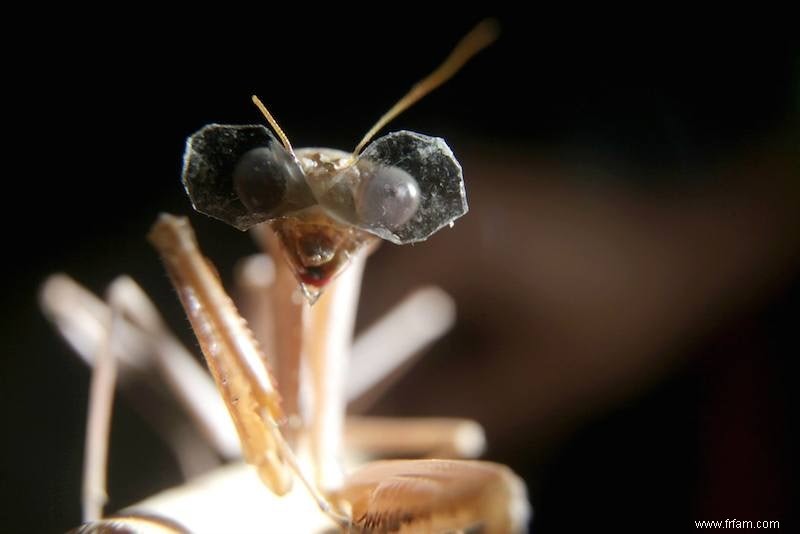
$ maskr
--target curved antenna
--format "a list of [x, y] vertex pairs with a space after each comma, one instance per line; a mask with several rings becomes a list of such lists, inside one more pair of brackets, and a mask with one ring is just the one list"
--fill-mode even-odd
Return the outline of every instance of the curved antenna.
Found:
[[280, 139], [285, 149], [296, 159], [294, 152], [288, 138], [266, 107], [256, 95], [252, 95], [252, 101], [261, 112]]
[[398, 115], [445, 82], [458, 72], [464, 64], [476, 54], [496, 40], [499, 34], [499, 25], [495, 19], [486, 19], [481, 22], [462, 39], [439, 67], [426, 77], [413, 86], [410, 91], [397, 102], [390, 110], [386, 112], [361, 140], [353, 152], [354, 159], [378, 131]]

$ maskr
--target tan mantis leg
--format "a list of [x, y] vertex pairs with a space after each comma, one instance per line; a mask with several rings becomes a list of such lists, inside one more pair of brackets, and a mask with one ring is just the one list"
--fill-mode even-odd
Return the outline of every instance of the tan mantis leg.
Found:
[[252, 233], [262, 248], [268, 252], [274, 266], [274, 281], [267, 294], [269, 301], [261, 304], [264, 315], [256, 320], [260, 323], [274, 321], [272, 329], [276, 336], [270, 341], [275, 351], [276, 374], [279, 391], [284, 403], [284, 409], [290, 421], [287, 436], [291, 443], [295, 443], [302, 425], [300, 407], [300, 377], [303, 357], [303, 338], [308, 326], [310, 310], [306, 301], [298, 293], [296, 278], [282, 257], [277, 237], [267, 223], [255, 228]]
[[[311, 361], [311, 398], [320, 400], [310, 412], [320, 414], [311, 424], [311, 446], [316, 466], [327, 466], [328, 474], [320, 474], [316, 480], [324, 487], [337, 487], [337, 468], [341, 448], [338, 437], [343, 433], [349, 444], [367, 455], [378, 455], [390, 451], [419, 455], [429, 455], [436, 452], [445, 457], [474, 457], [482, 453], [485, 443], [480, 426], [470, 421], [438, 419], [430, 422], [423, 419], [397, 420], [358, 418], [341, 428], [343, 408], [342, 388], [348, 403], [364, 397], [375, 389], [388, 387], [387, 377], [397, 378], [402, 367], [416, 354], [451, 328], [455, 319], [455, 303], [442, 289], [431, 287], [416, 290], [363, 332], [353, 344], [349, 344], [364, 260], [359, 257], [326, 293], [330, 295], [309, 310], [298, 294], [297, 282], [286, 262], [279, 259], [282, 253], [276, 237], [268, 225], [260, 225], [254, 233], [256, 239], [275, 261], [264, 258], [249, 258], [250, 268], [239, 270], [239, 286], [272, 298], [272, 308], [263, 307], [253, 296], [246, 299], [256, 314], [250, 323], [260, 325], [274, 319], [279, 322], [271, 330], [277, 338], [271, 343], [277, 347], [278, 386], [286, 405], [296, 407], [291, 413], [299, 413], [298, 403], [301, 362], [303, 358]], [[275, 275], [265, 276], [253, 268], [266, 265]], [[345, 363], [348, 368], [346, 381], [341, 384]], [[328, 302], [337, 301], [336, 310], [330, 311]], [[298, 333], [306, 330], [306, 344]], [[330, 338], [339, 340], [330, 346]], [[325, 370], [330, 365], [334, 373]], [[264, 287], [274, 282], [274, 287]]]
[[431, 286], [417, 289], [410, 294], [362, 332], [355, 341], [351, 350], [350, 369], [346, 389], [348, 402], [359, 402], [360, 408], [364, 408], [363, 398], [372, 394], [377, 389], [388, 387], [391, 379], [399, 378], [399, 370], [406, 367], [411, 358], [419, 353], [430, 344], [450, 330], [455, 322], [455, 304], [452, 298], [440, 288]]
[[[494, 503], [489, 509], [481, 511], [478, 523], [488, 532], [504, 532], [517, 530], [496, 530], [492, 525], [508, 524], [509, 510], [515, 507], [527, 510], [526, 501], [509, 488], [522, 485], [515, 478], [506, 474], [507, 468], [483, 462], [458, 462], [427, 461], [392, 463], [405, 472], [412, 468], [414, 482], [404, 486], [400, 498], [387, 502], [377, 498], [389, 482], [376, 483], [386, 473], [385, 463], [369, 464], [358, 471], [335, 496], [340, 499], [344, 496], [361, 498], [352, 509], [360, 515], [354, 517], [360, 530], [383, 529], [388, 523], [383, 522], [400, 513], [406, 518], [403, 528], [419, 531], [433, 525], [447, 526], [446, 530], [458, 530], [471, 520], [464, 510], [474, 508], [471, 499]], [[296, 512], [292, 517], [303, 517], [302, 524], [309, 524], [309, 531], [316, 531], [323, 526], [311, 528], [315, 515], [298, 501], [296, 491], [277, 503], [257, 488], [259, 483], [238, 468], [230, 468], [204, 478], [186, 487], [167, 492], [136, 506], [136, 510], [168, 511], [168, 517], [188, 517], [194, 519], [202, 512], [210, 513], [227, 498], [225, 510], [236, 515], [230, 499], [232, 495], [241, 495], [234, 503], [250, 503], [239, 513], [246, 518], [244, 511], [257, 508], [273, 519], [291, 517], [284, 513]], [[475, 435], [476, 425], [456, 420], [384, 420], [377, 418], [360, 418], [349, 421], [350, 441], [359, 442], [367, 448], [405, 454], [425, 454], [437, 449], [443, 443], [449, 443], [456, 454], [475, 454], [463, 446], [465, 433]], [[124, 300], [128, 309], [123, 325], [145, 328], [149, 336], [158, 338], [159, 328], [153, 328], [153, 322], [136, 313], [132, 293], [128, 292]], [[433, 479], [442, 495], [431, 494], [426, 497], [427, 508], [413, 504], [423, 490], [431, 485]], [[406, 440], [396, 439], [403, 451], [385, 449], [385, 443], [375, 439], [380, 436], [391, 436], [393, 432], [395, 436], [404, 436]], [[128, 516], [124, 521], [137, 521], [143, 524], [174, 529], [173, 525]], [[198, 518], [195, 523], [187, 522], [194, 530], [201, 526], [213, 532], [212, 521]], [[482, 494], [473, 488], [494, 487], [498, 484], [499, 489], [489, 494]], [[248, 334], [237, 331], [235, 338], [249, 344]], [[272, 502], [279, 507], [269, 514], [266, 504]], [[277, 451], [291, 456], [284, 442]], [[499, 523], [491, 519], [493, 513], [505, 519]], [[366, 509], [358, 508], [365, 502], [372, 503]], [[442, 468], [452, 475], [441, 477]], [[212, 276], [215, 285], [220, 283]], [[244, 498], [246, 493], [253, 501]]]
[[[101, 313], [100, 321], [104, 324], [104, 339], [93, 347], [97, 349], [94, 354], [88, 408], [82, 494], [83, 518], [87, 525], [78, 529], [79, 533], [85, 532], [129, 530], [176, 534], [185, 532], [180, 526], [169, 521], [153, 517], [123, 517], [101, 520], [104, 506], [107, 500], [106, 483], [108, 442], [117, 372], [118, 355], [114, 352], [119, 349], [119, 339], [125, 325], [123, 310], [126, 303], [125, 286], [129, 279], [121, 277], [110, 286], [108, 293], [109, 313]], [[48, 295], [42, 295], [42, 301], [48, 300]], [[94, 311], [103, 310], [95, 306]]]
[[316, 483], [324, 492], [341, 488], [343, 480], [342, 463], [344, 454], [342, 441], [346, 408], [346, 376], [361, 280], [366, 258], [364, 252], [351, 259], [350, 265], [330, 286], [311, 309], [309, 325], [304, 343], [307, 348], [312, 402], [309, 421], [309, 443], [312, 462], [316, 470]]
[[160, 216], [149, 235], [151, 241], [159, 252], [177, 290], [205, 356], [206, 361], [239, 433], [245, 460], [256, 468], [262, 481], [275, 493], [282, 495], [290, 489], [292, 471], [300, 478], [322, 510], [343, 525], [348, 525], [348, 519], [338, 515], [318, 490], [308, 482], [280, 430], [279, 424], [284, 418], [278, 395], [265, 362], [247, 325], [223, 289], [215, 271], [199, 251], [193, 232], [186, 219], [164, 214]]
[[113, 294], [110, 298], [111, 304], [111, 311], [106, 327], [106, 335], [96, 354], [91, 376], [84, 455], [84, 466], [82, 491], [83, 521], [88, 522], [100, 519], [103, 514], [103, 508], [107, 501], [106, 482], [108, 444], [117, 370], [113, 341], [119, 330], [120, 314], [116, 299]]
[[477, 458], [485, 451], [486, 441], [483, 428], [477, 423], [468, 419], [436, 417], [404, 418], [365, 416], [349, 416], [345, 423], [344, 441], [345, 449], [354, 454], [360, 454], [380, 458], [390, 457], [395, 458]]
[[[114, 340], [114, 356], [118, 360], [120, 385], [149, 420], [156, 422], [156, 427], [181, 463], [184, 474], [188, 476], [202, 472], [184, 465], [186, 456], [192, 456], [178, 435], [184, 425], [176, 424], [176, 416], [163, 414], [169, 411], [162, 401], [177, 399], [184, 411], [217, 453], [225, 459], [239, 458], [241, 454], [238, 437], [225, 407], [208, 374], [165, 326], [155, 307], [135, 282], [128, 277], [122, 276], [112, 282], [120, 315], [117, 334]], [[40, 295], [40, 303], [44, 312], [74, 349], [90, 367], [94, 367], [95, 357], [108, 336], [111, 313], [110, 307], [66, 275], [57, 274], [49, 277], [43, 286]], [[154, 412], [152, 401], [142, 397], [156, 397], [159, 409]]]
[[457, 460], [389, 460], [369, 463], [353, 473], [337, 496], [349, 504], [354, 527], [366, 532], [417, 533], [452, 532], [475, 528], [487, 534], [504, 534], [524, 532], [530, 515], [524, 483], [508, 468], [499, 464], [488, 462]]
[[[202, 368], [166, 327], [153, 304], [135, 282], [124, 275], [112, 282], [123, 293], [118, 300], [121, 316], [114, 354], [119, 361], [121, 385], [125, 390], [131, 381], [135, 382], [132, 392], [149, 391], [163, 382], [172, 394], [166, 397], [178, 399], [183, 409], [219, 455], [229, 460], [241, 457], [239, 440], [226, 409], [206, 370]], [[452, 299], [435, 287], [415, 291], [379, 319], [356, 339], [352, 349], [347, 392], [351, 401], [384, 381], [387, 374], [446, 331], [452, 323]], [[468, 420], [436, 418], [393, 419], [349, 416], [345, 421], [345, 449], [358, 456], [377, 457], [388, 455], [454, 457], [470, 458], [479, 456], [483, 448], [480, 426]], [[43, 310], [90, 368], [109, 333], [110, 307], [66, 275], [50, 276], [42, 288], [40, 300]], [[254, 268], [262, 269], [272, 261], [263, 255], [258, 255], [249, 259], [250, 267], [239, 272], [238, 280], [243, 298], [257, 307], [269, 293], [271, 277], [266, 278]], [[175, 435], [167, 431], [168, 424], [158, 426], [179, 462], [186, 463], [186, 457], [192, 455]], [[263, 327], [272, 315], [272, 301], [265, 311], [270, 315], [253, 310], [251, 324]], [[395, 364], [388, 364], [376, 356], [376, 347], [390, 347], [392, 352], [383, 351]], [[150, 420], [159, 416], [145, 405], [139, 409]], [[406, 317], [425, 317], [427, 321], [408, 324]], [[185, 475], [200, 474], [199, 469], [183, 467]], [[361, 377], [366, 367], [369, 378]], [[399, 347], [405, 347], [408, 352], [402, 354]], [[352, 387], [351, 378], [359, 387]]]
[[[463, 529], [471, 525], [482, 525], [487, 532], [515, 532], [524, 524], [524, 514], [518, 513], [521, 508], [520, 489], [525, 486], [505, 467], [485, 462], [431, 460], [379, 462], [365, 466], [346, 482], [335, 495], [343, 509], [349, 508], [355, 525], [363, 531], [381, 530], [432, 531]], [[266, 431], [273, 440], [274, 451], [268, 444], [257, 450], [263, 457], [246, 455], [249, 461], [263, 468], [259, 461], [288, 460], [299, 477], [303, 476], [274, 421], [280, 408], [268, 376], [259, 377], [256, 365], [262, 363], [251, 335], [200, 253], [185, 219], [162, 216], [151, 233], [151, 238], [159, 250], [178, 289], [224, 398], [234, 418], [249, 415], [240, 411], [246, 394], [254, 396], [243, 408], [259, 412]], [[257, 420], [250, 418], [237, 424], [247, 451], [245, 424], [253, 424], [258, 432]], [[261, 471], [262, 480], [274, 483], [269, 477], [281, 467], [268, 465], [267, 476]], [[315, 495], [322, 508], [326, 509], [327, 501]], [[224, 341], [226, 346], [207, 346]], [[231, 393], [237, 395], [237, 402], [232, 402]], [[261, 395], [251, 394], [260, 388]], [[349, 525], [348, 519], [339, 524]]]

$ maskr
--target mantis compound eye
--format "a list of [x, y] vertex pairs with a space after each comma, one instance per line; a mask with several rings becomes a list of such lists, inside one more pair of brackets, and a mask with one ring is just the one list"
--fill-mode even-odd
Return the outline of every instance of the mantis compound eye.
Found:
[[280, 204], [286, 192], [287, 186], [286, 179], [275, 159], [273, 152], [268, 147], [259, 147], [251, 150], [244, 154], [235, 167], [233, 173], [233, 184], [239, 198], [245, 206], [252, 212], [265, 213], [271, 212]]
[[277, 145], [254, 148], [245, 153], [238, 161], [232, 173], [233, 185], [240, 200], [251, 213], [263, 214], [268, 217], [300, 209], [314, 203], [313, 196], [305, 180], [303, 173], [289, 154]]
[[361, 180], [352, 192], [356, 219], [352, 224], [382, 238], [397, 244], [405, 244], [423, 241], [467, 212], [468, 208], [461, 167], [450, 149], [442, 139], [407, 131], [401, 131], [388, 134], [372, 142], [360, 155], [356, 165], [360, 172]]
[[256, 125], [229, 125], [211, 124], [194, 133], [187, 141], [184, 157], [183, 184], [196, 210], [223, 221], [243, 231], [258, 223], [298, 211], [316, 203], [302, 170], [293, 157], [264, 126]]
[[423, 241], [468, 211], [461, 167], [450, 149], [442, 139], [407, 131], [401, 131], [388, 134], [374, 141], [360, 154], [356, 162], [328, 180], [313, 183], [319, 203], [326, 211], [338, 220], [396, 244], [405, 244]]
[[363, 177], [355, 204], [360, 221], [370, 227], [384, 227], [392, 230], [400, 227], [410, 220], [416, 213], [420, 203], [420, 189], [416, 180], [407, 172], [397, 167], [387, 166], [380, 166], [371, 174]]

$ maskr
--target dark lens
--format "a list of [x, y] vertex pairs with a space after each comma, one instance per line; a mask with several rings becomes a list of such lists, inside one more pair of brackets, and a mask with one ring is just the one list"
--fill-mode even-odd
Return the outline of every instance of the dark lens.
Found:
[[271, 147], [257, 147], [244, 154], [236, 165], [233, 174], [233, 184], [239, 198], [250, 212], [268, 214], [276, 210], [281, 204], [286, 194], [287, 186], [287, 178], [285, 166], [281, 165], [277, 159], [281, 156], [273, 151]]
[[356, 204], [359, 216], [363, 223], [372, 227], [382, 227], [392, 230], [400, 227], [412, 218], [416, 212], [420, 201], [420, 193], [419, 186], [414, 178], [408, 172], [396, 167], [382, 166], [377, 168], [373, 175], [365, 178], [362, 184]]
[[366, 219], [355, 223], [361, 228], [396, 244], [404, 244], [422, 241], [467, 212], [467, 203], [461, 167], [444, 140], [408, 131], [401, 131], [388, 134], [374, 141], [361, 153], [357, 165], [367, 177], [375, 179], [371, 184], [364, 183], [364, 190], [360, 194], [359, 218]]

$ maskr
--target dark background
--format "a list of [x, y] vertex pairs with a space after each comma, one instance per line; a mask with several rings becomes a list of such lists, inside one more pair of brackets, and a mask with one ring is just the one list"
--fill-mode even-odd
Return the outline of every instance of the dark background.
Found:
[[[797, 398], [793, 368], [798, 352], [797, 315], [800, 292], [800, 217], [797, 114], [800, 103], [800, 58], [796, 34], [751, 20], [745, 26], [674, 23], [661, 31], [652, 21], [605, 23], [499, 13], [504, 35], [451, 82], [397, 119], [388, 129], [408, 129], [445, 137], [464, 164], [473, 212], [454, 228], [409, 251], [387, 246], [377, 253], [365, 282], [361, 326], [417, 283], [441, 283], [457, 298], [461, 321], [453, 334], [433, 347], [426, 359], [374, 408], [375, 413], [460, 415], [478, 418], [489, 431], [489, 458], [508, 463], [529, 483], [536, 532], [560, 532], [576, 526], [642, 525], [690, 530], [695, 519], [776, 519], [790, 529], [791, 502], [796, 502]], [[154, 296], [174, 329], [194, 347], [156, 256], [143, 239], [157, 212], [191, 213], [178, 179], [185, 137], [208, 122], [251, 123], [262, 120], [248, 99], [255, 92], [267, 103], [295, 146], [352, 147], [375, 120], [416, 80], [428, 73], [480, 16], [462, 12], [439, 18], [423, 17], [410, 8], [391, 16], [309, 9], [280, 15], [268, 9], [228, 16], [210, 12], [204, 21], [165, 22], [150, 12], [91, 13], [103, 22], [78, 22], [81, 13], [49, 13], [12, 49], [8, 67], [6, 186], [2, 381], [4, 434], [0, 480], [0, 531], [60, 532], [80, 522], [80, 474], [88, 373], [36, 309], [36, 289], [47, 274], [63, 270], [100, 294], [117, 273], [130, 273]], [[118, 401], [114, 413], [109, 490], [113, 510], [179, 481], [175, 463], [140, 416]], [[249, 237], [199, 215], [191, 215], [201, 242], [226, 277], [236, 257], [255, 250]], [[563, 254], [573, 246], [598, 245], [586, 256]], [[600, 290], [618, 287], [625, 296], [619, 302]], [[595, 359], [586, 331], [600, 339]], [[664, 317], [675, 319], [675, 327], [659, 329]]]

